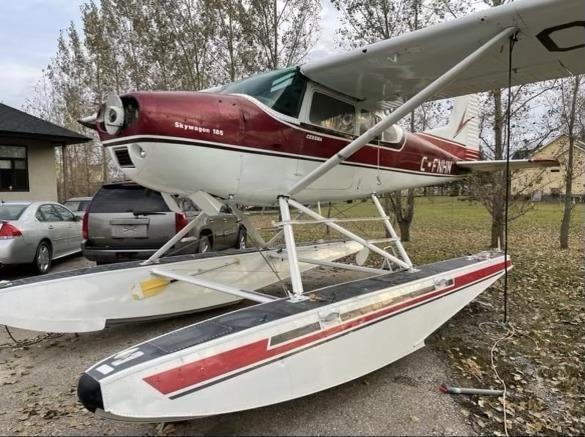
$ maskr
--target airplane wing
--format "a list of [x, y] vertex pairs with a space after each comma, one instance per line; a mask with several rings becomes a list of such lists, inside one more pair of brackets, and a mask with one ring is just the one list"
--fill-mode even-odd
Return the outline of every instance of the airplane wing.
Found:
[[[506, 160], [482, 160], [480, 161], [464, 161], [456, 162], [457, 167], [467, 170], [472, 173], [483, 172], [494, 172], [506, 169]], [[529, 168], [559, 167], [559, 161], [552, 159], [528, 159], [524, 160], [510, 160], [510, 170], [515, 170]]]
[[[585, 72], [585, 0], [519, 0], [505, 5], [480, 11], [457, 19], [379, 42], [341, 54], [309, 62], [301, 66], [302, 73], [314, 81], [345, 94], [370, 102], [405, 100], [420, 90], [481, 45], [507, 27], [517, 27], [519, 31], [513, 54], [513, 84], [517, 85], [568, 76]], [[508, 43], [492, 49], [444, 88], [434, 98], [446, 98], [506, 87], [508, 83]]]

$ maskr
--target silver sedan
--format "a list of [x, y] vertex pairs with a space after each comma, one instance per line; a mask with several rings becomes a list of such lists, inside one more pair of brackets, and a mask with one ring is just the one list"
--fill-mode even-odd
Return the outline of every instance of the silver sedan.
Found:
[[34, 202], [15, 202], [0, 202], [0, 266], [8, 264], [32, 264], [38, 273], [46, 273], [50, 268], [52, 260], [81, 251], [81, 244], [82, 238], [80, 218], [75, 216], [71, 211], [62, 205], [55, 202], [44, 201]]

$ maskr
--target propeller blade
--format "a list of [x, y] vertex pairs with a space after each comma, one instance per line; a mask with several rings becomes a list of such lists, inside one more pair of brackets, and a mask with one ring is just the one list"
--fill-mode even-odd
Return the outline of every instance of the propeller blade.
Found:
[[97, 122], [98, 112], [95, 112], [94, 114], [78, 119], [77, 122], [86, 127], [95, 130], [97, 129]]

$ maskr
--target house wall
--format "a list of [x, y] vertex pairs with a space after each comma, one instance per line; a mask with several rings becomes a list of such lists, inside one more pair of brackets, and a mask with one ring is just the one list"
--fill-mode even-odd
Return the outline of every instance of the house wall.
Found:
[[[548, 159], [553, 158], [558, 160], [561, 163], [559, 171], [553, 171], [549, 168], [543, 169], [527, 169], [516, 172], [512, 179], [512, 194], [521, 194], [533, 196], [536, 192], [537, 197], [539, 193], [544, 196], [565, 195], [566, 162], [568, 158], [568, 138], [565, 136], [561, 136], [554, 141], [543, 147], [530, 157], [534, 159]], [[573, 196], [585, 196], [585, 152], [579, 147], [575, 147], [574, 152], [573, 179], [572, 190]]]
[[[57, 183], [55, 157], [54, 147], [49, 145], [33, 145], [27, 144], [29, 187], [29, 192], [20, 191], [16, 192], [0, 191], [0, 200], [10, 201], [11, 200], [42, 200], [57, 201], [58, 197], [57, 190]], [[15, 140], [8, 143], [4, 143], [17, 145]]]

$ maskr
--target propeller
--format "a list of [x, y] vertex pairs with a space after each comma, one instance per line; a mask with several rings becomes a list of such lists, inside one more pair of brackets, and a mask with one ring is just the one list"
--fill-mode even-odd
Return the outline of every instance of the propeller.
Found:
[[114, 135], [118, 134], [124, 125], [125, 119], [125, 114], [123, 102], [119, 96], [115, 94], [110, 94], [107, 98], [105, 103], [101, 107], [101, 109], [90, 115], [77, 120], [80, 124], [90, 129], [97, 130], [97, 124], [103, 122], [103, 123], [106, 130], [109, 135]]
[[97, 110], [94, 114], [78, 119], [77, 122], [86, 127], [95, 130], [97, 130], [97, 123], [98, 113]]
[[110, 94], [106, 100], [104, 112], [104, 123], [107, 133], [111, 135], [115, 135], [119, 133], [124, 124], [124, 110], [123, 103], [121, 99], [118, 95], [114, 94]]

